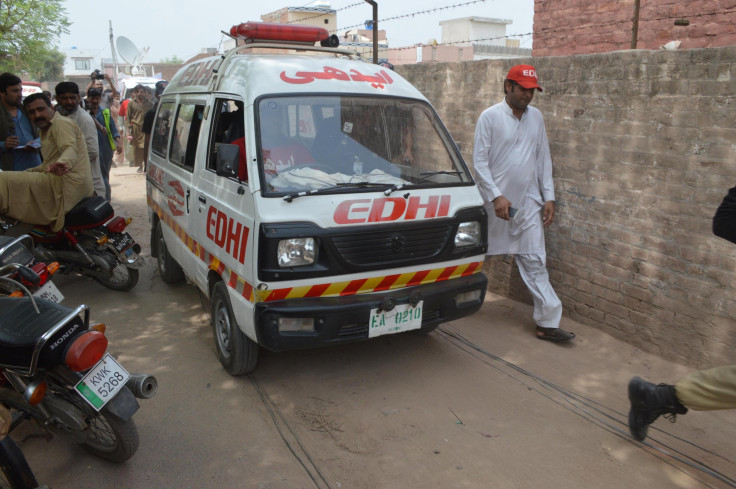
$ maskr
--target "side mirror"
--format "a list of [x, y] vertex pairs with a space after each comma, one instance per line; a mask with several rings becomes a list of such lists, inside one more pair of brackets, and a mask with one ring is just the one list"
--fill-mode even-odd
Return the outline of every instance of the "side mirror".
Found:
[[220, 144], [217, 146], [216, 167], [216, 173], [218, 176], [229, 177], [237, 177], [238, 173], [239, 153], [239, 149], [238, 145], [232, 144]]

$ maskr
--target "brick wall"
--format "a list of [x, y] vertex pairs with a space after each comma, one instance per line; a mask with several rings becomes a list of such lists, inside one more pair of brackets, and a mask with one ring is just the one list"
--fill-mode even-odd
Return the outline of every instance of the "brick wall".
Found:
[[[711, 219], [723, 196], [736, 180], [736, 47], [678, 51], [635, 51], [577, 56], [400, 66], [396, 68], [432, 101], [471, 166], [475, 122], [482, 109], [502, 99], [502, 81], [512, 64], [531, 63], [536, 66], [544, 92], [535, 96], [534, 104], [544, 113], [552, 153], [557, 203], [556, 221], [547, 232], [548, 268], [567, 315], [664, 357], [698, 367], [734, 362], [736, 335], [736, 246], [712, 235]], [[531, 302], [510, 256], [488, 258], [485, 268], [492, 291]]]
[[[608, 0], [595, 2], [579, 0], [535, 0], [533, 57], [609, 52], [631, 48], [634, 10], [634, 0]], [[657, 49], [670, 41], [681, 40], [681, 49], [727, 46], [736, 44], [736, 0], [648, 0], [640, 2], [637, 48], [642, 49]], [[685, 19], [689, 22], [689, 26], [676, 26], [675, 20]]]

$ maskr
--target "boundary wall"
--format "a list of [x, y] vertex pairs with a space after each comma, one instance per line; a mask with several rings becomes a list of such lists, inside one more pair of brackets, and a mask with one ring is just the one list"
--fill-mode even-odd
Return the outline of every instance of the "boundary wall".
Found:
[[[545, 92], [535, 94], [534, 104], [544, 115], [553, 158], [557, 216], [546, 234], [549, 272], [567, 316], [666, 358], [698, 368], [734, 363], [736, 348], [736, 246], [712, 234], [712, 216], [730, 187], [736, 186], [736, 46], [678, 51], [637, 50], [600, 54], [434, 64], [402, 65], [395, 70], [419, 88], [435, 106], [471, 168], [475, 123], [483, 109], [503, 99], [502, 81], [512, 64], [534, 64]], [[491, 291], [531, 303], [531, 299], [510, 256], [487, 257], [485, 268]]]

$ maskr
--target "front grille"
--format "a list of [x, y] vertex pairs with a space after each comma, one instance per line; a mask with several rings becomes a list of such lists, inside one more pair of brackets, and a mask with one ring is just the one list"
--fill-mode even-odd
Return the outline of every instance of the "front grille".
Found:
[[366, 232], [333, 236], [332, 241], [343, 259], [351, 265], [362, 266], [369, 266], [386, 265], [430, 258], [440, 253], [446, 246], [453, 228], [451, 224], [446, 224], [410, 229], [403, 229], [396, 231]]

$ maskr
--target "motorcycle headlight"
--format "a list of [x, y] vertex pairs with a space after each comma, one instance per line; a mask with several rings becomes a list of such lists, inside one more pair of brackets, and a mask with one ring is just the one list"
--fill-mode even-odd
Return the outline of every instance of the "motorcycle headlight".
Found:
[[454, 243], [457, 248], [473, 246], [477, 246], [480, 242], [480, 237], [481, 227], [479, 221], [475, 221], [471, 222], [464, 222], [459, 225], [455, 236]]
[[291, 239], [281, 240], [278, 245], [277, 252], [278, 263], [280, 267], [285, 268], [311, 265], [317, 260], [317, 251], [314, 238], [293, 238]]

